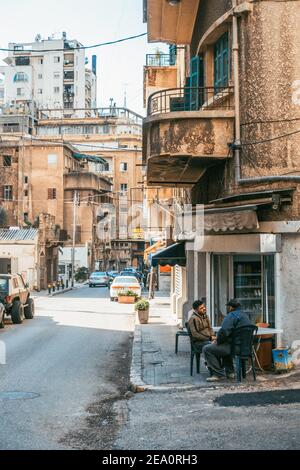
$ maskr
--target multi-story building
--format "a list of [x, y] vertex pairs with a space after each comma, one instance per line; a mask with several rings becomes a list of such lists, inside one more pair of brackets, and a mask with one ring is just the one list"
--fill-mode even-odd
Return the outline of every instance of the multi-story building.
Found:
[[3, 79], [0, 75], [0, 114], [2, 114], [4, 105], [4, 96], [5, 90], [4, 81], [4, 77]]
[[3, 60], [8, 64], [0, 67], [0, 71], [5, 77], [4, 106], [8, 109], [13, 108], [22, 109], [29, 104], [33, 112], [35, 106], [46, 111], [48, 108], [55, 109], [57, 117], [74, 115], [74, 108], [81, 108], [81, 116], [85, 116], [85, 108], [89, 109], [95, 101], [96, 91], [96, 58], [93, 59], [93, 71], [86, 71], [85, 51], [77, 40], [68, 40], [64, 32], [61, 38], [57, 39], [50, 37], [44, 40], [38, 35], [33, 43], [10, 43], [8, 47], [10, 51], [7, 58]]
[[93, 270], [104, 242], [97, 235], [97, 221], [100, 206], [110, 200], [111, 182], [106, 178], [91, 171], [88, 166], [90, 161], [100, 163], [104, 161], [99, 158], [84, 155], [67, 143], [42, 142], [28, 136], [7, 135], [3, 134], [0, 146], [1, 206], [7, 215], [7, 226], [39, 228], [45, 248], [43, 257], [45, 261], [41, 267], [40, 274], [40, 288], [46, 288], [48, 283], [56, 280], [58, 267], [59, 247], [63, 245], [64, 255], [63, 264], [71, 264], [70, 250], [74, 239], [75, 247], [75, 268], [84, 267]]
[[[129, 265], [142, 267], [143, 261], [143, 254], [140, 246], [144, 239], [141, 221], [143, 210], [142, 206], [144, 198], [144, 180], [142, 168], [142, 117], [128, 109], [112, 106], [107, 108], [92, 109], [89, 117], [82, 118], [58, 119], [54, 110], [50, 110], [46, 120], [41, 113], [37, 128], [37, 134], [40, 139], [55, 142], [69, 142], [80, 151], [95, 157], [100, 156], [105, 160], [105, 164], [98, 165], [90, 162], [90, 168], [101, 175], [109, 178], [113, 186], [113, 207], [103, 206], [103, 223], [106, 215], [115, 220], [114, 229], [109, 240], [107, 241], [105, 254], [99, 260], [101, 269], [121, 269]], [[82, 110], [75, 110], [77, 115]]]
[[299, 1], [289, 2], [250, 2], [239, 0], [183, 0], [179, 1], [149, 0], [145, 2], [149, 42], [161, 41], [184, 47], [186, 55], [185, 86], [174, 90], [173, 84], [149, 96], [147, 117], [144, 122], [144, 159], [147, 166], [147, 185], [188, 188], [194, 209], [185, 215], [193, 221], [197, 203], [204, 206], [203, 232], [188, 224], [193, 229], [188, 233], [181, 229], [177, 237], [179, 251], [185, 245], [186, 259], [173, 269], [181, 286], [172, 296], [176, 299], [172, 304], [178, 316], [185, 316], [194, 298], [205, 298], [212, 323], [218, 326], [224, 315], [228, 297], [236, 297], [255, 323], [266, 323], [282, 331], [281, 343], [287, 346], [300, 339], [298, 315], [299, 295], [300, 220], [299, 205], [300, 136], [299, 129], [300, 110], [299, 91], [300, 61]]

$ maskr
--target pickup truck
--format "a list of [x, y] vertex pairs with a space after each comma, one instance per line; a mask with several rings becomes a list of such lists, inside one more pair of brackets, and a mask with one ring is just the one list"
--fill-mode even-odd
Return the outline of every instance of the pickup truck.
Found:
[[[32, 319], [34, 316], [34, 301], [31, 297], [29, 288], [25, 283], [21, 275], [17, 274], [0, 274], [0, 302], [4, 307], [4, 315], [11, 316], [12, 321], [14, 324], [18, 324], [22, 323], [24, 319]], [[0, 327], [4, 325], [4, 317], [0, 315]]]

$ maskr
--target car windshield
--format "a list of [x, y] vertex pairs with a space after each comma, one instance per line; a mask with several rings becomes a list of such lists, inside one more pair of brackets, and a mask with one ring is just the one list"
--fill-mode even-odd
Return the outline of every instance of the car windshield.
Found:
[[106, 272], [94, 272], [96, 273], [92, 273], [91, 276], [94, 277], [102, 277], [107, 275]]
[[8, 291], [8, 279], [4, 278], [0, 278], [0, 294], [6, 294]]
[[136, 278], [132, 277], [118, 277], [114, 279], [114, 284], [138, 284]]

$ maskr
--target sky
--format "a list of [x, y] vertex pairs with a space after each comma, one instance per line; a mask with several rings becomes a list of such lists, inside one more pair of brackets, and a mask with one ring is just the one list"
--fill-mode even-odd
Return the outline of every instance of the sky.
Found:
[[[9, 42], [33, 42], [38, 33], [47, 38], [53, 34], [66, 31], [68, 39], [76, 39], [85, 46], [113, 40], [146, 32], [148, 26], [143, 23], [143, 0], [16, 0], [12, 2], [0, 0], [1, 25], [0, 32], [0, 47], [7, 47]], [[164, 50], [164, 46], [160, 44], [147, 44], [147, 36], [127, 42], [87, 51], [87, 58], [96, 53], [98, 60], [98, 106], [109, 106], [109, 99], [113, 98], [118, 106], [123, 106], [125, 88], [127, 92], [127, 107], [140, 114], [144, 115], [145, 111], [143, 107], [143, 68], [146, 54], [156, 51], [157, 46]], [[0, 52], [0, 64], [5, 65], [2, 60], [6, 55]]]

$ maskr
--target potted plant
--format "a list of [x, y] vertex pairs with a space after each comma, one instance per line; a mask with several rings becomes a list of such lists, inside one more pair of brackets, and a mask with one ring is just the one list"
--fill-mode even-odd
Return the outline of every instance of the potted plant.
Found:
[[139, 299], [135, 304], [135, 309], [138, 313], [139, 321], [141, 324], [145, 324], [148, 323], [149, 315], [149, 310], [150, 304], [148, 300], [144, 299]]
[[137, 294], [134, 291], [130, 290], [123, 290], [118, 293], [118, 301], [119, 303], [128, 304], [134, 304], [137, 298]]

